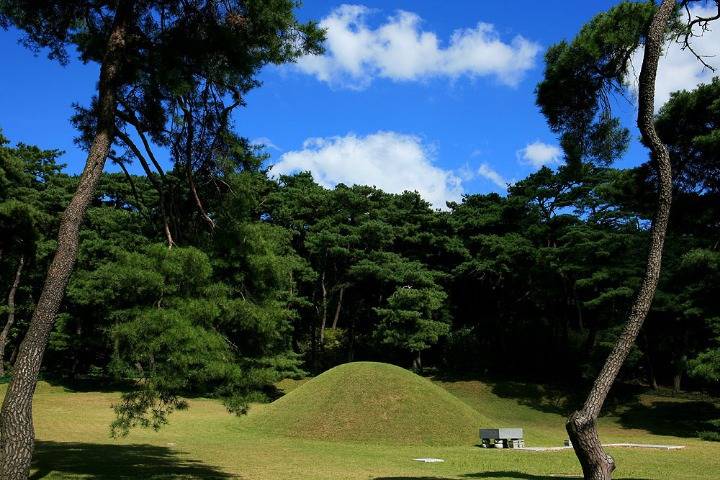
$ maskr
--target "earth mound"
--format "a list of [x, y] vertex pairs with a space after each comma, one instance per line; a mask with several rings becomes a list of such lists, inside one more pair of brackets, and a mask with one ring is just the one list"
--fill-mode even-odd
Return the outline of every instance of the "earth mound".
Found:
[[277, 435], [319, 440], [405, 445], [453, 445], [472, 444], [478, 441], [478, 427], [489, 422], [474, 409], [438, 385], [405, 369], [389, 364], [370, 362], [355, 362], [338, 366], [323, 373], [249, 416], [245, 419], [252, 428]]

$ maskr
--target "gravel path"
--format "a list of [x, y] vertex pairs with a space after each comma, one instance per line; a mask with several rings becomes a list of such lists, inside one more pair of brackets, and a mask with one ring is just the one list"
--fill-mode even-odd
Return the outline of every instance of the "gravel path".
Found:
[[[611, 447], [634, 448], [658, 449], [665, 450], [676, 450], [685, 448], [685, 446], [677, 445], [667, 445], [645, 444], [623, 443], [613, 443], [609, 444], [603, 444], [602, 447]], [[563, 446], [559, 447], [528, 447], [518, 448], [515, 450], [536, 451], [557, 451], [571, 449], [573, 448], [569, 446]]]

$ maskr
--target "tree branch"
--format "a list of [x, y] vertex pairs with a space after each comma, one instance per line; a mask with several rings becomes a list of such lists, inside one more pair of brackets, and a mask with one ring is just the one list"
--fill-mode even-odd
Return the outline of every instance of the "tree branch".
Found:
[[169, 225], [168, 217], [166, 213], [165, 201], [164, 178], [159, 182], [151, 170], [147, 161], [139, 149], [126, 133], [118, 129], [117, 130], [116, 134], [133, 153], [140, 162], [147, 176], [158, 192], [160, 196], [160, 207], [164, 225], [164, 231], [168, 245], [168, 248], [172, 248], [175, 244]]
[[[684, 0], [682, 5], [686, 12], [688, 22], [684, 33], [678, 34], [676, 41], [682, 45], [682, 50], [689, 50], [705, 68], [715, 72], [716, 68], [707, 63], [704, 59], [714, 57], [714, 55], [701, 55], [694, 49], [691, 43], [691, 38], [695, 38], [702, 37], [705, 32], [709, 31], [709, 24], [713, 21], [720, 19], [720, 3], [716, 0], [717, 14], [708, 17], [696, 16], [694, 18], [690, 10], [689, 5], [693, 0]], [[700, 27], [700, 33], [696, 34], [692, 31], [696, 27]]]

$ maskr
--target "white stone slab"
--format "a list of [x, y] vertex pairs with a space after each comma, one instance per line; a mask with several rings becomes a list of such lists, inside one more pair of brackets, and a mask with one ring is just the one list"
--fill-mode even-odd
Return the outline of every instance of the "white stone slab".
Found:
[[493, 429], [480, 429], [479, 434], [481, 439], [500, 439], [504, 440], [515, 439], [523, 439], [523, 428], [495, 428]]

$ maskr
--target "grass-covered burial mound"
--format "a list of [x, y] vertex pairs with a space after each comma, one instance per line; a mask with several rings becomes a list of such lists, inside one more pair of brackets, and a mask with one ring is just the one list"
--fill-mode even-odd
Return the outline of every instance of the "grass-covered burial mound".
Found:
[[341, 365], [323, 373], [245, 419], [253, 427], [272, 434], [321, 440], [344, 441], [355, 441], [367, 443], [396, 444], [457, 445], [477, 442], [478, 426], [488, 423], [479, 413], [444, 389], [409, 371], [389, 364], [370, 362], [357, 362]]

